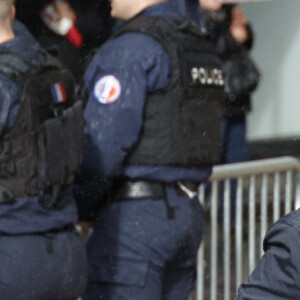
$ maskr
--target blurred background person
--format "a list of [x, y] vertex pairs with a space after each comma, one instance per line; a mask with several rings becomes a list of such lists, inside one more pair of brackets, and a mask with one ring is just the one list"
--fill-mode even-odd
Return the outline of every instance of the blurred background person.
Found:
[[259, 81], [259, 74], [248, 53], [253, 44], [253, 33], [246, 17], [240, 7], [228, 4], [224, 5], [218, 0], [199, 0], [202, 7], [203, 25], [208, 32], [212, 35], [216, 45], [217, 50], [223, 61], [226, 85], [227, 98], [224, 110], [223, 135], [222, 141], [223, 155], [223, 163], [232, 163], [246, 160], [248, 149], [246, 139], [246, 114], [250, 111], [251, 107], [250, 96], [257, 86]]
[[[248, 147], [246, 137], [246, 118], [247, 114], [251, 109], [251, 94], [256, 88], [259, 82], [260, 74], [256, 66], [250, 57], [249, 52], [252, 47], [254, 35], [250, 25], [245, 15], [239, 6], [231, 4], [223, 4], [218, 0], [199, 0], [201, 7], [200, 13], [201, 17], [198, 23], [202, 29], [212, 35], [217, 50], [223, 62], [223, 67], [225, 78], [225, 90], [227, 95], [224, 106], [224, 115], [222, 129], [222, 138], [221, 142], [222, 152], [222, 163], [233, 163], [245, 161], [247, 159]], [[234, 227], [235, 211], [235, 203], [236, 181], [231, 182], [231, 206], [232, 224]]]
[[[87, 0], [83, 1], [79, 0], [23, 0], [17, 2], [17, 18], [24, 23], [43, 47], [57, 53], [67, 68], [71, 70], [77, 81], [81, 79], [86, 63], [85, 62], [86, 58], [93, 48], [100, 45], [110, 36], [113, 20], [110, 16], [109, 1], [103, 0]], [[72, 19], [81, 35], [82, 35], [83, 42], [81, 46], [76, 47], [64, 36], [58, 34], [47, 26], [41, 17], [41, 13], [48, 4], [53, 4], [55, 10], [60, 17], [64, 17]]]

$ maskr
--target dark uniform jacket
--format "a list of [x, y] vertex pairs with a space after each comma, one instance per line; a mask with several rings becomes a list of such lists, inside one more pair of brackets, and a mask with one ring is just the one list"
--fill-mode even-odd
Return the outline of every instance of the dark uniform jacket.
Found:
[[[0, 204], [0, 232], [9, 234], [32, 233], [44, 232], [62, 228], [67, 225], [76, 221], [77, 217], [77, 211], [70, 188], [64, 194], [65, 205], [57, 210], [47, 210], [41, 207], [38, 201], [38, 197], [16, 199], [13, 203]], [[0, 91], [1, 95], [0, 112], [0, 135], [4, 135], [11, 128], [16, 120], [20, 105], [20, 91], [18, 85], [13, 80], [0, 73]], [[16, 35], [14, 39], [0, 45], [0, 50], [18, 54], [28, 58], [44, 61], [44, 56], [39, 52], [40, 46], [20, 22], [15, 22], [13, 27]], [[50, 197], [49, 194], [44, 197]]]
[[[223, 60], [225, 65], [227, 61], [232, 61], [233, 74], [230, 73], [226, 75], [230, 77], [233, 75], [236, 77], [238, 65], [235, 66], [235, 56], [243, 55], [248, 56], [253, 44], [253, 32], [249, 24], [248, 27], [248, 39], [243, 44], [239, 44], [232, 36], [229, 29], [232, 19], [232, 10], [234, 9], [234, 5], [223, 5], [222, 10], [215, 12], [202, 10], [201, 14], [205, 20], [203, 25], [207, 31], [211, 33], [215, 41], [216, 48]], [[242, 94], [238, 95], [229, 95], [228, 99], [225, 106], [225, 115], [228, 116], [239, 115], [243, 114], [251, 109], [250, 95], [247, 91], [243, 92], [241, 87]], [[243, 83], [243, 74], [241, 74], [240, 79], [241, 83]], [[234, 96], [234, 100], [230, 98]]]
[[265, 253], [259, 262], [256, 268], [253, 272], [244, 282], [240, 287], [237, 295], [233, 300], [293, 300], [300, 299], [300, 257], [299, 253], [300, 245], [300, 210], [298, 209], [281, 218], [269, 228], [264, 240], [263, 246]]

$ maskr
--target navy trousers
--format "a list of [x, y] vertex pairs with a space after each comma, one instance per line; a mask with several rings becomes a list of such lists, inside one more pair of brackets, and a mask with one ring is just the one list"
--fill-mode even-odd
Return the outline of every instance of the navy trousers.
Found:
[[203, 228], [203, 213], [202, 208], [197, 199], [190, 200], [186, 197], [177, 195], [173, 187], [167, 187], [167, 197], [170, 204], [175, 210], [175, 219], [168, 219], [165, 202], [161, 200], [130, 200], [113, 203], [100, 211], [92, 236], [87, 246], [88, 260], [88, 287], [84, 299], [127, 300], [158, 300], [162, 299], [183, 300], [187, 299], [189, 292], [194, 286], [196, 275], [196, 260], [197, 252], [201, 239]]
[[223, 157], [222, 159], [223, 163], [232, 163], [244, 161], [246, 160], [248, 149], [246, 138], [246, 125], [245, 114], [229, 117], [224, 117], [222, 125], [222, 145]]
[[7, 300], [15, 299], [18, 300], [75, 300], [84, 292], [86, 285], [86, 259], [84, 246], [77, 233], [68, 231], [57, 233], [53, 233], [45, 235], [20, 235], [8, 236], [0, 235], [0, 299]]

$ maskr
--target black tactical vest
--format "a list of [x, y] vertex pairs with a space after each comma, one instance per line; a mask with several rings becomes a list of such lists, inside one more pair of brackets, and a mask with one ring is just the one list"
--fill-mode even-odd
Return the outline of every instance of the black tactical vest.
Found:
[[225, 98], [223, 73], [220, 60], [209, 37], [203, 34], [196, 24], [188, 19], [169, 19], [158, 17], [138, 16], [122, 28], [116, 36], [129, 32], [137, 32], [149, 35], [161, 43], [169, 57], [172, 69], [172, 76], [170, 84], [163, 90], [148, 95], [144, 116], [144, 125], [138, 141], [128, 159], [128, 164], [149, 165], [164, 165], [186, 167], [201, 166], [218, 162], [220, 157], [222, 102]]
[[[62, 68], [55, 59], [45, 53], [47, 60], [43, 63], [10, 53], [0, 53], [0, 73], [4, 74], [17, 82], [20, 90], [21, 105], [14, 126], [0, 138], [0, 202], [5, 202], [18, 197], [39, 196], [46, 194], [58, 195], [59, 191], [71, 182], [82, 161], [83, 125], [82, 103], [76, 99], [73, 80], [70, 72]], [[49, 208], [54, 205], [55, 196], [50, 203], [44, 205]]]

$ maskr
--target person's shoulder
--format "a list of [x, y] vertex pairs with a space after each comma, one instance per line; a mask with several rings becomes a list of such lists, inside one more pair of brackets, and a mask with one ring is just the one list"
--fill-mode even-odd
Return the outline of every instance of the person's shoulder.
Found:
[[165, 55], [165, 51], [160, 43], [154, 38], [147, 34], [140, 33], [136, 32], [128, 32], [107, 41], [99, 50], [96, 58], [100, 60], [105, 59], [106, 61], [110, 59], [118, 61], [122, 61], [127, 63], [131, 63], [139, 61], [147, 60], [151, 58], [154, 58], [160, 55]]
[[266, 235], [266, 240], [270, 241], [271, 240], [277, 239], [279, 235], [281, 240], [288, 239], [292, 236], [294, 236], [298, 237], [300, 232], [300, 209], [293, 211], [285, 215], [271, 225]]
[[[16, 81], [15, 81], [6, 75], [2, 73], [0, 73], [0, 100], [1, 98], [0, 107], [0, 112], [3, 117], [3, 113], [7, 113], [7, 112], [12, 105], [18, 100], [20, 96], [19, 91], [20, 93], [20, 89], [19, 86]], [[1, 125], [0, 123], [0, 127], [1, 129]]]
[[31, 34], [27, 28], [23, 23], [18, 20], [15, 20], [13, 23], [13, 30], [16, 36], [23, 35], [29, 36], [30, 35], [31, 37]]
[[277, 221], [277, 224], [281, 224], [289, 226], [294, 228], [298, 231], [300, 232], [300, 209], [295, 210], [287, 214], [281, 218]]

